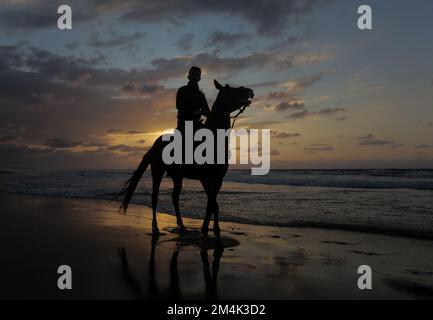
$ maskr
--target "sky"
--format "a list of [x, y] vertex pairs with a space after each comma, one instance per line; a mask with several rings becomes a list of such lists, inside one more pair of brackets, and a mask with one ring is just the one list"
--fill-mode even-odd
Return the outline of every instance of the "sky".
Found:
[[[214, 78], [226, 85], [251, 87], [255, 93], [253, 103], [236, 123], [237, 128], [271, 128], [271, 168], [433, 168], [433, 2], [428, 0], [401, 1], [289, 0], [208, 1], [196, 0], [175, 1], [101, 0], [50, 1], [0, 0], [0, 168], [83, 169], [134, 168], [158, 136], [165, 130], [176, 126], [175, 94], [178, 88], [186, 83], [187, 72], [192, 65], [201, 66], [203, 74], [200, 86], [211, 106], [218, 92], [213, 85]], [[373, 30], [357, 29], [357, 8], [364, 3], [370, 5], [373, 13]], [[67, 3], [72, 9], [72, 30], [58, 30], [57, 7]]]

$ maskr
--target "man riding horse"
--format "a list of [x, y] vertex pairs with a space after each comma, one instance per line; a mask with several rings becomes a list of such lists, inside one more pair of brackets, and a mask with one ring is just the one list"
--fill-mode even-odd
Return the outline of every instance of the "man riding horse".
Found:
[[[183, 170], [183, 164], [179, 170], [179, 165], [165, 163], [162, 156], [164, 149], [169, 142], [164, 141], [161, 136], [154, 143], [144, 156], [141, 162], [130, 178], [126, 181], [119, 195], [121, 199], [121, 208], [126, 212], [135, 190], [141, 178], [149, 165], [151, 166], [152, 176], [152, 236], [159, 236], [159, 230], [157, 220], [157, 206], [159, 190], [162, 178], [166, 172], [173, 181], [172, 198], [175, 210], [178, 228], [182, 232], [186, 232], [182, 219], [179, 206], [179, 197], [182, 187], [182, 181], [184, 177], [200, 180], [207, 197], [206, 212], [201, 229], [202, 235], [207, 236], [211, 217], [213, 214], [214, 218], [213, 229], [215, 236], [220, 237], [219, 216], [219, 207], [217, 201], [217, 196], [220, 190], [229, 166], [228, 160], [222, 164], [206, 164], [199, 165], [200, 169], [193, 177], [188, 171]], [[218, 94], [210, 112], [205, 98], [198, 88], [198, 82], [200, 78], [200, 68], [192, 67], [188, 76], [190, 81], [188, 85], [179, 89], [177, 100], [179, 112], [178, 121], [178, 127], [184, 128], [184, 121], [195, 121], [199, 127], [203, 127], [210, 130], [215, 137], [218, 130], [222, 129], [226, 131], [231, 128], [230, 117], [231, 113], [237, 111], [238, 115], [250, 104], [254, 94], [252, 89], [243, 87], [234, 88], [228, 85], [223, 86], [215, 80], [214, 81]], [[199, 119], [201, 114], [207, 114], [206, 123], [202, 126]], [[227, 160], [228, 148], [228, 142], [225, 147], [225, 155]]]

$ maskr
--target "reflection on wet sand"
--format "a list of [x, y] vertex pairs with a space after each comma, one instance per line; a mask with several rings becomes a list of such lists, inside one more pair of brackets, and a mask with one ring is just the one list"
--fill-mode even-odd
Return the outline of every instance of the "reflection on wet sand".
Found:
[[[178, 267], [178, 260], [180, 253], [179, 248], [190, 245], [198, 246], [202, 265], [204, 284], [204, 298], [213, 299], [217, 299], [217, 286], [220, 263], [224, 250], [224, 242], [220, 239], [216, 238], [200, 239], [191, 235], [186, 237], [180, 236], [170, 241], [176, 241], [176, 245], [171, 257], [169, 265], [169, 283], [168, 287], [161, 289], [158, 284], [156, 275], [157, 269], [160, 273], [162, 269], [157, 267], [156, 254], [159, 239], [156, 237], [151, 239], [151, 246], [148, 269], [148, 298], [155, 299], [178, 299], [182, 298], [182, 290]], [[123, 247], [119, 249], [119, 255], [121, 262], [122, 275], [126, 283], [134, 293], [137, 299], [147, 298], [140, 283], [135, 277], [129, 266], [126, 249]], [[213, 259], [211, 269], [210, 267], [208, 251], [212, 251]]]

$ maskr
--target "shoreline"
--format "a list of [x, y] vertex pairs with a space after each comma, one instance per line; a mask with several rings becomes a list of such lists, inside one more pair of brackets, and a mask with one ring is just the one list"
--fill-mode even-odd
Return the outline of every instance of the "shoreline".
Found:
[[[230, 299], [400, 299], [433, 298], [433, 250], [431, 243], [419, 240], [335, 230], [258, 226], [227, 222], [221, 222], [223, 250], [218, 249], [213, 239], [203, 240], [198, 231], [202, 221], [185, 217], [184, 222], [190, 232], [182, 237], [175, 229], [175, 217], [161, 213], [157, 216], [162, 235], [155, 243], [151, 240], [151, 210], [143, 206], [132, 205], [127, 215], [120, 215], [112, 203], [106, 201], [32, 196], [0, 193], [3, 209], [0, 218], [0, 240], [7, 245], [1, 257], [0, 299], [205, 299], [209, 298]], [[57, 290], [57, 265], [69, 264], [73, 272], [73, 289], [69, 291]], [[373, 273], [373, 290], [361, 290], [357, 289], [358, 267], [365, 264], [371, 266]]]
[[[405, 239], [414, 239], [424, 241], [433, 241], [433, 233], [425, 232], [402, 230], [388, 230], [374, 227], [368, 230], [360, 226], [355, 226], [326, 223], [317, 224], [313, 223], [303, 224], [286, 224], [282, 223], [268, 224], [261, 223], [257, 221], [251, 220], [243, 222], [238, 220], [247, 220], [239, 217], [232, 219], [224, 219], [224, 215], [220, 215], [220, 222], [233, 223], [244, 225], [283, 228], [315, 229], [321, 229], [331, 231], [353, 232], [357, 233], [388, 236]], [[25, 193], [4, 191], [0, 191], [0, 195], [3, 194], [19, 195], [23, 196], [52, 198], [84, 200], [95, 201], [99, 201], [107, 203], [112, 203], [114, 208], [117, 202], [113, 200], [87, 197], [76, 197], [78, 196], [71, 197], [60, 195], [41, 195]], [[147, 210], [152, 208], [149, 205], [133, 203], [131, 205], [144, 208]], [[175, 216], [175, 212], [162, 212], [158, 211], [158, 213], [171, 216]], [[193, 217], [183, 216], [183, 218], [198, 220], [201, 218]]]

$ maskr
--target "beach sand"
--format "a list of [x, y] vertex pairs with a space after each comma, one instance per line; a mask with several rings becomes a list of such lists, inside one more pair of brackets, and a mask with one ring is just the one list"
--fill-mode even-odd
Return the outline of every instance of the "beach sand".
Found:
[[[105, 201], [29, 196], [0, 193], [2, 208], [0, 217], [2, 253], [0, 257], [0, 299], [7, 299], [184, 299], [400, 299], [433, 298], [433, 242], [421, 240], [380, 235], [318, 229], [281, 228], [221, 222], [223, 250], [211, 239], [203, 240], [199, 234], [200, 220], [184, 219], [191, 232], [181, 237], [175, 230], [175, 217], [162, 213], [158, 215], [159, 227], [163, 233], [157, 241], [151, 241], [151, 211], [147, 207], [131, 205], [127, 215], [119, 215], [116, 203]], [[58, 290], [57, 285], [57, 267], [68, 264], [72, 269], [72, 290]], [[372, 290], [359, 290], [357, 286], [359, 265], [369, 265], [373, 271]]]

